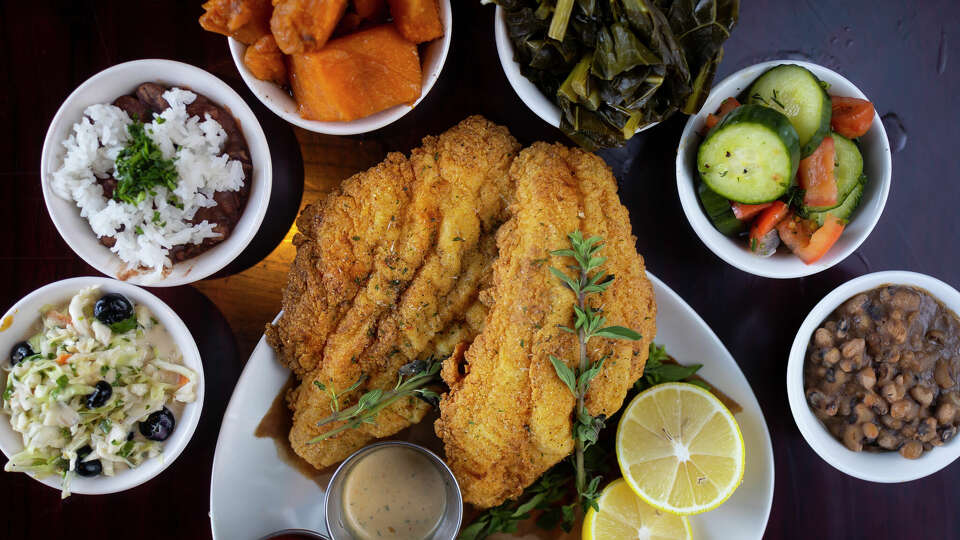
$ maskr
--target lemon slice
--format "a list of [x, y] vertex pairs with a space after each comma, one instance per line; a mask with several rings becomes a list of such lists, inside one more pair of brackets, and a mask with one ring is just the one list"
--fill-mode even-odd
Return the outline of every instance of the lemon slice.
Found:
[[698, 514], [715, 508], [728, 499], [742, 481], [745, 460], [744, 445], [740, 429], [732, 414], [713, 394], [698, 386], [686, 383], [668, 383], [655, 386], [636, 396], [624, 411], [617, 430], [616, 451], [621, 471], [626, 481], [639, 497], [655, 508], [680, 515]]
[[691, 532], [688, 518], [667, 513], [652, 507], [639, 499], [625, 480], [621, 478], [613, 482], [603, 490], [598, 500], [599, 512], [591, 508], [585, 516], [582, 535], [583, 540], [614, 540], [625, 539], [634, 540], [638, 539], [655, 540], [691, 540]]

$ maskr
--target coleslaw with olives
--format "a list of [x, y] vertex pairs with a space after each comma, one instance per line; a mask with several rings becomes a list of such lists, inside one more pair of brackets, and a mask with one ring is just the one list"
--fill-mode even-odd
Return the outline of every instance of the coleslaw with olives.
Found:
[[134, 305], [122, 295], [112, 294], [102, 295], [98, 287], [88, 287], [76, 294], [66, 306], [46, 306], [41, 309], [40, 331], [15, 347], [11, 354], [2, 399], [2, 411], [9, 415], [13, 429], [22, 435], [24, 449], [11, 457], [5, 467], [5, 471], [26, 472], [38, 478], [59, 474], [63, 476], [62, 498], [70, 495], [70, 479], [77, 474], [82, 476], [113, 475], [122, 470], [135, 467], [163, 452], [163, 442], [174, 429], [174, 417], [168, 406], [175, 409], [196, 400], [197, 374], [182, 364], [181, 354], [166, 331], [144, 305]]

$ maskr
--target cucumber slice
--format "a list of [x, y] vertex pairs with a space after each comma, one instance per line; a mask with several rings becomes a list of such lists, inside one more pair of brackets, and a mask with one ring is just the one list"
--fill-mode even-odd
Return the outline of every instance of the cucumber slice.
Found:
[[705, 212], [717, 230], [723, 234], [729, 236], [735, 236], [746, 229], [744, 223], [737, 219], [733, 212], [729, 200], [712, 191], [705, 183], [700, 182], [698, 186], [698, 192], [700, 200]]
[[835, 167], [834, 172], [838, 187], [838, 199], [843, 200], [862, 182], [863, 166], [863, 158], [855, 142], [836, 133], [831, 133], [830, 136], [834, 139], [835, 149]]
[[787, 116], [798, 133], [802, 158], [813, 153], [830, 130], [832, 107], [831, 100], [818, 78], [805, 68], [791, 64], [785, 64], [769, 69], [755, 81], [748, 91], [748, 103], [760, 104], [778, 110]]
[[839, 219], [849, 220], [855, 209], [858, 207], [862, 197], [864, 186], [864, 182], [858, 182], [839, 206], [828, 210], [817, 212], [812, 212], [808, 214], [808, 218], [812, 219], [822, 226], [828, 213], [831, 213]]
[[697, 164], [700, 176], [710, 189], [726, 199], [747, 204], [755, 204], [773, 201], [787, 192], [797, 173], [800, 156], [797, 132], [786, 116], [772, 109], [759, 105], [744, 105], [727, 114], [720, 123], [711, 130], [699, 148]]
[[838, 189], [837, 200], [841, 202], [832, 207], [808, 207], [803, 210], [811, 214], [825, 211], [843, 204], [851, 192], [862, 182], [863, 166], [863, 158], [855, 142], [840, 135], [832, 132], [829, 136], [834, 139], [835, 153], [835, 163], [834, 174]]

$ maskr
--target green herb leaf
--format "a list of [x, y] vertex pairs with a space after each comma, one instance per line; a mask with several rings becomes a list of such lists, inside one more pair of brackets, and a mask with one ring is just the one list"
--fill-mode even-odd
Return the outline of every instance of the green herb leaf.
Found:
[[552, 355], [548, 356], [559, 378], [564, 382], [571, 392], [575, 394], [577, 393], [576, 386], [576, 378], [572, 369], [566, 365], [563, 361]]
[[123, 334], [128, 332], [136, 328], [138, 324], [136, 317], [132, 315], [132, 316], [128, 318], [109, 325], [110, 329], [115, 333], [119, 334]]
[[599, 337], [604, 337], [614, 339], [622, 339], [634, 341], [642, 340], [642, 335], [635, 331], [621, 326], [612, 326], [608, 327], [602, 328], [592, 334]]
[[123, 445], [117, 452], [120, 457], [127, 458], [132, 452], [134, 448], [134, 441], [126, 441]]
[[605, 358], [599, 361], [594, 363], [589, 369], [581, 373], [577, 380], [575, 394], [587, 394], [591, 380], [599, 373], [602, 368]]
[[551, 273], [559, 279], [571, 289], [575, 293], [579, 292], [579, 284], [575, 280], [556, 268], [550, 267], [549, 269]]

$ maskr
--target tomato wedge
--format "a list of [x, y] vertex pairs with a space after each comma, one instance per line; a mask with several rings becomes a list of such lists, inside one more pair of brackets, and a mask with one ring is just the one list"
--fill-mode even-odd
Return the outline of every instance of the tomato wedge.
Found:
[[776, 228], [783, 243], [806, 264], [812, 264], [824, 256], [840, 237], [845, 227], [845, 222], [828, 212], [822, 227], [816, 229], [816, 223], [811, 220], [802, 219], [792, 214], [778, 224]]
[[777, 201], [769, 203], [769, 207], [762, 211], [753, 223], [750, 232], [750, 243], [751, 249], [758, 245], [762, 238], [773, 230], [775, 226], [783, 220], [789, 213], [789, 206], [781, 201]]
[[707, 130], [711, 129], [718, 124], [723, 117], [728, 113], [741, 105], [737, 99], [732, 97], [729, 97], [722, 102], [718, 110], [716, 115], [712, 114], [708, 114], [705, 123]]
[[731, 204], [731, 208], [736, 218], [741, 221], [745, 221], [749, 220], [772, 205], [774, 203], [747, 204], [732, 202]]
[[835, 145], [833, 137], [825, 137], [818, 148], [809, 156], [800, 161], [798, 172], [799, 185], [805, 190], [803, 204], [809, 207], [834, 207], [838, 202], [838, 186], [834, 175]]
[[864, 135], [870, 128], [875, 115], [875, 108], [871, 102], [857, 98], [832, 96], [832, 111], [831, 126], [834, 131], [848, 138], [855, 138]]

